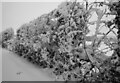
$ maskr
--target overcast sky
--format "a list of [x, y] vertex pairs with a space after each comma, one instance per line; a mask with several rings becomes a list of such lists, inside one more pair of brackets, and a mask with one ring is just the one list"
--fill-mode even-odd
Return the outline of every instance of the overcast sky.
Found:
[[60, 4], [60, 2], [3, 2], [2, 5], [2, 28], [3, 30], [7, 28], [11, 27], [15, 29], [20, 27], [22, 24], [27, 23], [30, 21], [35, 19], [43, 14], [48, 13], [54, 9], [57, 8], [58, 4]]

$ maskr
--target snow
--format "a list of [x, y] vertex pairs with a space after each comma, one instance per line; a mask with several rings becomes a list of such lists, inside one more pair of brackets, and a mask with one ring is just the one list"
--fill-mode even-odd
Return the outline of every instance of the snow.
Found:
[[12, 53], [6, 50], [2, 49], [1, 52], [2, 50], [2, 77], [3, 75], [2, 80], [5, 81], [52, 81], [53, 79], [46, 71], [39, 69], [41, 68], [36, 67], [31, 64], [27, 62], [23, 59]]

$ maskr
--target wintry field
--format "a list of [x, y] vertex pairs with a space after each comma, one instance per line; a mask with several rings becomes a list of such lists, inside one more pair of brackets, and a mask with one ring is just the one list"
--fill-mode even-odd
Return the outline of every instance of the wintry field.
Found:
[[54, 80], [52, 76], [43, 70], [33, 65], [32, 65], [23, 59], [22, 59], [16, 55], [4, 49], [0, 49], [0, 50], [2, 53], [2, 80], [5, 81], [50, 81]]

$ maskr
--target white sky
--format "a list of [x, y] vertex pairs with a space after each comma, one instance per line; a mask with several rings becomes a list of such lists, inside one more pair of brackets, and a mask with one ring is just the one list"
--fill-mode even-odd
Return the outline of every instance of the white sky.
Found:
[[2, 20], [3, 24], [2, 22], [2, 28], [3, 30], [10, 27], [15, 28], [13, 29], [19, 28], [22, 24], [27, 23], [30, 21], [35, 19], [43, 14], [48, 13], [54, 9], [58, 7], [57, 6], [61, 3], [57, 2], [18, 2], [20, 3], [16, 2], [3, 2], [2, 5], [2, 14], [3, 14], [2, 18], [3, 16]]

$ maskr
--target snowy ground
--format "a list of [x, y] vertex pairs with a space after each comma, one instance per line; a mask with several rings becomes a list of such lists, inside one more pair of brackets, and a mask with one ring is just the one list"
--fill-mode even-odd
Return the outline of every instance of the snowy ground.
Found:
[[36, 67], [35, 67], [29, 63], [19, 57], [18, 57], [14, 54], [10, 52], [5, 50], [0, 50], [1, 51], [2, 51], [2, 80], [5, 81], [50, 81], [55, 80], [50, 76], [48, 75], [50, 74], [44, 73], [46, 72], [42, 70]]

